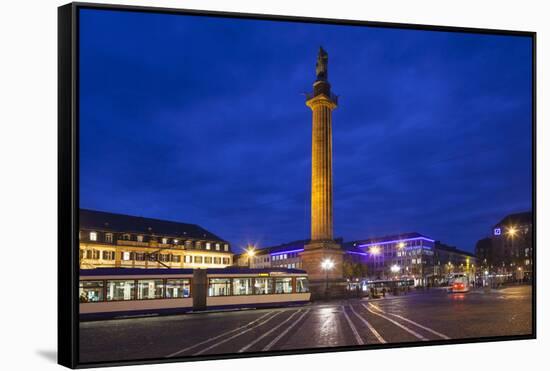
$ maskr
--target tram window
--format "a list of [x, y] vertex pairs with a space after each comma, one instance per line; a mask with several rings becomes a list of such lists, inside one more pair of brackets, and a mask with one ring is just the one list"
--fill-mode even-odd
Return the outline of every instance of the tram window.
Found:
[[80, 303], [96, 302], [103, 301], [103, 281], [79, 281], [79, 299]]
[[284, 277], [286, 278], [275, 278], [275, 293], [279, 294], [284, 293], [292, 293], [292, 278], [288, 277]]
[[231, 287], [231, 279], [227, 278], [213, 278], [209, 280], [208, 296], [227, 296], [231, 295], [230, 289]]
[[234, 278], [233, 281], [233, 295], [252, 295], [253, 293], [252, 286], [252, 279], [250, 278]]
[[203, 261], [203, 257], [201, 256], [194, 256], [194, 263], [201, 263], [201, 265]]
[[149, 299], [163, 299], [164, 287], [163, 280], [138, 280], [138, 300]]
[[257, 278], [256, 277], [254, 286], [255, 288], [255, 294], [272, 294], [273, 292], [273, 282], [271, 278]]
[[132, 280], [118, 280], [114, 281], [107, 281], [107, 301], [132, 300], [134, 299], [135, 295], [135, 282]]
[[178, 263], [181, 262], [181, 256], [177, 255], [172, 255], [172, 262]]
[[166, 298], [185, 298], [190, 296], [190, 279], [167, 279], [166, 284]]
[[207, 264], [211, 264], [212, 262], [212, 257], [208, 256], [204, 258], [205, 263]]
[[301, 293], [305, 293], [309, 291], [308, 286], [308, 282], [306, 277], [297, 277], [296, 280], [296, 292]]

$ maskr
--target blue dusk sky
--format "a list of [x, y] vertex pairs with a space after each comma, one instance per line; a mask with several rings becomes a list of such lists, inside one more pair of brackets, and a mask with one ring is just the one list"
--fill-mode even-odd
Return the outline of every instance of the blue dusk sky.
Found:
[[477, 240], [491, 233], [491, 227], [507, 214], [532, 209], [532, 127], [531, 38], [523, 37], [237, 19], [83, 9], [80, 14], [80, 205], [84, 208], [198, 224], [232, 243], [235, 252], [250, 242], [262, 247], [310, 237], [311, 111], [305, 105], [304, 93], [312, 90], [317, 51], [321, 44], [329, 55], [329, 80], [335, 94], [341, 96], [333, 117], [334, 234], [346, 241], [415, 231], [472, 252]]

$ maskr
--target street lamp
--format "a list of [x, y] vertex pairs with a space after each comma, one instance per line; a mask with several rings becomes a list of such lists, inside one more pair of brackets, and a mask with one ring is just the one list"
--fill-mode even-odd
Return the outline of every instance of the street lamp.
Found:
[[518, 231], [516, 227], [515, 226], [511, 226], [507, 229], [506, 233], [511, 240], [511, 248], [513, 255], [515, 252], [515, 248], [514, 244], [516, 235]]
[[390, 267], [391, 272], [395, 274], [396, 276], [399, 271], [400, 271], [401, 267], [395, 264]]
[[369, 249], [369, 253], [374, 256], [376, 256], [380, 254], [380, 247], [378, 246], [373, 246]]
[[246, 254], [248, 258], [248, 267], [250, 270], [251, 266], [251, 261], [252, 259], [255, 255], [255, 250], [254, 246], [249, 246], [246, 251]]
[[328, 259], [324, 259], [321, 264], [322, 269], [325, 271], [325, 281], [326, 285], [325, 290], [325, 296], [328, 296], [328, 290], [329, 286], [328, 281], [328, 274], [330, 270], [334, 267], [334, 262], [330, 259], [326, 258]]

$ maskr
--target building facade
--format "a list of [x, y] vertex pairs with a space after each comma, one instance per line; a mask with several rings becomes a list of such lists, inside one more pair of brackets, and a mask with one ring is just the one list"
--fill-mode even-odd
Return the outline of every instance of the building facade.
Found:
[[223, 268], [233, 264], [233, 255], [229, 243], [198, 225], [133, 216], [81, 209], [80, 214], [79, 242], [80, 250], [80, 269], [90, 269], [104, 267], [139, 268]]
[[[310, 240], [298, 240], [283, 244], [254, 250], [254, 254], [251, 258], [246, 252], [236, 257], [237, 265], [244, 266], [248, 266], [250, 258], [250, 268], [277, 268], [304, 269], [302, 254]], [[342, 239], [335, 239], [335, 242], [342, 246], [343, 256], [342, 269], [344, 278], [351, 279], [363, 277], [363, 272], [366, 272], [367, 257], [366, 253], [350, 245], [343, 244]]]
[[532, 211], [516, 213], [506, 216], [492, 227], [491, 233], [489, 237], [479, 240], [476, 246], [476, 255], [481, 266], [487, 273], [492, 274], [504, 275], [514, 280], [531, 280], [533, 269], [533, 220]]
[[451, 273], [465, 272], [473, 274], [472, 270], [475, 266], [475, 255], [444, 244], [429, 237], [416, 232], [397, 235], [393, 235], [349, 242], [368, 254], [368, 278], [375, 280], [404, 279], [412, 279], [416, 285], [422, 286], [427, 285], [437, 285], [446, 283]]
[[406, 279], [414, 279], [416, 285], [424, 285], [433, 274], [434, 240], [418, 233], [405, 233], [407, 234], [392, 235], [348, 242], [368, 254], [367, 264], [368, 274], [368, 278], [373, 280]]
[[439, 241], [436, 241], [434, 247], [433, 276], [435, 284], [444, 283], [448, 280], [449, 275], [456, 273], [465, 273], [469, 276], [470, 280], [474, 280], [477, 270], [477, 260], [476, 255], [459, 249], [454, 246], [450, 246]]

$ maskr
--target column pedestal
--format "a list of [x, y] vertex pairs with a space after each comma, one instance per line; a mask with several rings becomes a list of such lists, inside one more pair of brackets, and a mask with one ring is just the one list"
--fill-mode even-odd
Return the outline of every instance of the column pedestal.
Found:
[[[302, 261], [303, 267], [308, 273], [309, 286], [312, 300], [332, 299], [345, 297], [347, 293], [347, 282], [343, 277], [343, 257], [344, 253], [341, 248], [341, 246], [333, 241], [313, 241], [306, 245], [304, 251], [300, 254]], [[327, 259], [331, 260], [335, 265], [329, 270], [324, 270], [322, 266], [322, 262]]]

